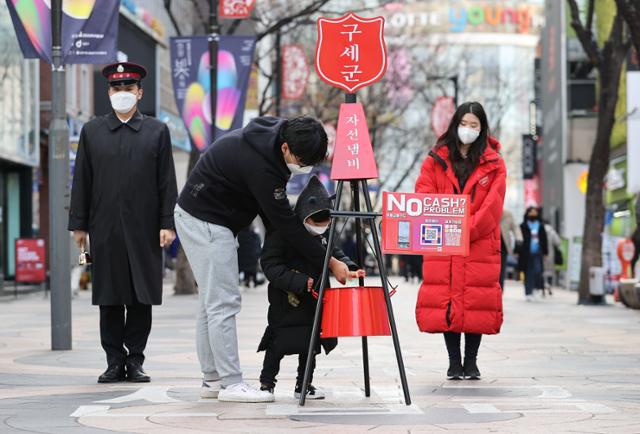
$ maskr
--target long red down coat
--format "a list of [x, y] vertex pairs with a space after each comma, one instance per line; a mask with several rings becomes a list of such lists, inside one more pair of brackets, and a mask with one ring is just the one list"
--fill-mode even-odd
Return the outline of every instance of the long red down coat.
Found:
[[[445, 331], [486, 334], [498, 334], [503, 321], [502, 292], [499, 283], [501, 260], [500, 226], [506, 185], [506, 171], [504, 162], [499, 153], [500, 143], [490, 136], [488, 145], [477, 167], [469, 177], [461, 194], [467, 194], [471, 197], [470, 220], [470, 251], [468, 256], [425, 256], [423, 263], [424, 280], [419, 291], [416, 308], [416, 319], [420, 330], [424, 332], [437, 333]], [[448, 158], [448, 150], [445, 145], [431, 152], [423, 164], [415, 189], [417, 193], [460, 194], [459, 184]]]

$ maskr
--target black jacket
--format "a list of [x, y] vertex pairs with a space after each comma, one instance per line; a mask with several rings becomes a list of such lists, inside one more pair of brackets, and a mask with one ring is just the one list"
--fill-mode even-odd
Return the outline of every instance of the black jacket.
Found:
[[178, 201], [179, 205], [188, 213], [202, 220], [228, 228], [235, 234], [250, 224], [259, 213], [268, 230], [279, 230], [290, 246], [313, 263], [323, 263], [324, 251], [307, 231], [291, 209], [286, 194], [286, 186], [291, 174], [287, 167], [280, 149], [282, 142], [280, 131], [286, 123], [285, 119], [270, 117], [259, 117], [252, 120], [245, 128], [232, 131], [215, 141], [204, 153], [190, 175]]
[[[312, 329], [317, 301], [308, 290], [308, 279], [312, 278], [317, 290], [321, 277], [323, 261], [310, 261], [290, 249], [281, 231], [268, 232], [265, 240], [261, 261], [262, 268], [269, 281], [268, 292], [269, 305], [268, 316], [268, 326], [257, 351], [271, 349], [280, 354], [298, 354], [307, 352]], [[310, 215], [320, 211], [325, 212], [332, 208], [332, 203], [326, 190], [316, 177], [312, 177], [299, 197], [294, 211], [302, 222]], [[339, 249], [335, 248], [331, 255], [346, 264], [352, 270], [357, 270], [358, 266]], [[320, 339], [321, 343], [327, 353], [337, 345], [337, 339]], [[314, 236], [312, 241], [326, 253], [326, 239], [322, 236]]]
[[159, 244], [159, 229], [174, 229], [173, 211], [177, 195], [177, 190], [170, 135], [167, 126], [155, 118], [144, 116], [138, 112], [124, 125], [113, 112], [107, 115], [94, 118], [83, 126], [78, 147], [71, 196], [68, 229], [88, 231], [92, 258], [93, 284], [92, 301], [94, 305], [132, 305], [134, 292], [139, 303], [151, 305], [162, 304], [162, 251]]
[[[518, 258], [518, 269], [526, 272], [528, 263], [530, 259], [530, 248], [532, 235], [526, 220], [520, 225], [523, 238], [523, 241], [518, 250], [519, 257]], [[543, 221], [539, 221], [540, 225], [538, 234], [540, 250], [540, 253], [544, 256], [548, 255], [549, 251], [548, 245], [548, 241], [544, 223]]]
[[[270, 347], [275, 349], [282, 354], [300, 354], [307, 350], [312, 329], [317, 300], [313, 297], [312, 293], [307, 291], [307, 283], [309, 278], [314, 278], [314, 285], [317, 289], [321, 276], [323, 262], [310, 262], [289, 248], [280, 231], [267, 233], [260, 262], [264, 273], [269, 281], [268, 292], [269, 307], [268, 312], [268, 326], [257, 351], [262, 351]], [[357, 270], [358, 266], [337, 247], [332, 253], [333, 257], [346, 263], [351, 270]], [[337, 344], [336, 340], [321, 339], [326, 351], [330, 351]], [[319, 235], [314, 242], [324, 250], [325, 238]], [[295, 297], [296, 301], [290, 298]]]

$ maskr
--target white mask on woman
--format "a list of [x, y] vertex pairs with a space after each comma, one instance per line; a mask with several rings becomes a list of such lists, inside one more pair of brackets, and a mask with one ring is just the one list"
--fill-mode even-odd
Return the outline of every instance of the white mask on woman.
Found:
[[480, 135], [480, 131], [472, 128], [465, 127], [459, 126], [458, 129], [458, 136], [461, 142], [465, 145], [473, 143]]

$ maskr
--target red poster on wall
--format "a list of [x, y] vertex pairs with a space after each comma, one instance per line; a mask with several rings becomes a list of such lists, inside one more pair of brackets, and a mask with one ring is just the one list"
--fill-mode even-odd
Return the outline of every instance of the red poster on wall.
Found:
[[384, 253], [414, 255], [431, 255], [435, 256], [450, 255], [456, 255], [467, 256], [469, 251], [469, 195], [428, 194], [383, 192], [382, 232], [383, 243], [382, 248]]
[[15, 278], [16, 282], [40, 283], [46, 281], [46, 248], [44, 239], [16, 239], [15, 244]]
[[287, 99], [301, 99], [306, 89], [308, 79], [310, 72], [303, 46], [299, 45], [290, 44], [282, 46], [282, 98]]
[[218, 11], [220, 18], [227, 19], [241, 19], [248, 18], [255, 5], [255, 0], [221, 0], [219, 4], [219, 11]]
[[447, 130], [456, 109], [453, 97], [449, 97], [439, 96], [433, 105], [431, 116], [431, 127], [436, 137], [442, 136]]

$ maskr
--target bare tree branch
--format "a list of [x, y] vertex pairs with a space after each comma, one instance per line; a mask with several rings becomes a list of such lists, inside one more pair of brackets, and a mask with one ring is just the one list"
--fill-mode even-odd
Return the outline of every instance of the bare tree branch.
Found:
[[[569, 6], [571, 11], [571, 24], [577, 35], [584, 50], [594, 67], [599, 68], [602, 62], [602, 57], [596, 41], [593, 34], [592, 28], [584, 26], [580, 17], [580, 12], [576, 0], [567, 0]], [[589, 15], [587, 18], [587, 23], [591, 25], [593, 21], [594, 8], [592, 7], [591, 2], [589, 8]]]
[[325, 5], [329, 0], [314, 0], [311, 4], [307, 6], [298, 12], [291, 15], [283, 18], [279, 20], [267, 27], [267, 29], [257, 34], [256, 37], [257, 41], [259, 41], [268, 35], [276, 32], [285, 26], [293, 22], [297, 19], [303, 17], [307, 17], [318, 11], [321, 7]]
[[640, 0], [616, 0], [617, 7], [627, 23], [633, 44], [635, 46], [636, 52], [640, 54]]
[[178, 36], [182, 36], [182, 33], [177, 21], [172, 11], [171, 10], [172, 0], [164, 0], [164, 6], [167, 13]]
[[587, 20], [586, 27], [588, 29], [592, 29], [593, 21], [595, 10], [595, 0], [589, 0], [587, 16]]

